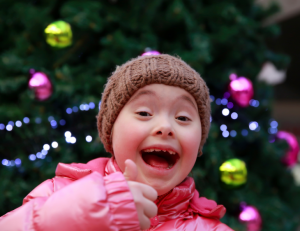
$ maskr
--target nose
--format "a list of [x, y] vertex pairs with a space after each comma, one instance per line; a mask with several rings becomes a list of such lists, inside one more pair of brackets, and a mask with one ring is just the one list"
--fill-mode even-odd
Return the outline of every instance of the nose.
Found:
[[154, 130], [154, 135], [157, 136], [161, 136], [161, 138], [174, 137], [174, 131], [172, 126], [170, 122], [167, 118], [163, 119], [161, 118]]

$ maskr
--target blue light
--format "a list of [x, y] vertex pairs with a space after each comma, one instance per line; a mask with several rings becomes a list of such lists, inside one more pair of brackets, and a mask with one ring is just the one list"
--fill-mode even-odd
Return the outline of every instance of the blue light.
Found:
[[14, 122], [13, 121], [9, 121], [8, 124], [9, 125], [14, 126]]
[[251, 99], [249, 102], [250, 105], [254, 107], [258, 107], [259, 105], [259, 101], [254, 99]]
[[17, 158], [15, 161], [15, 163], [17, 166], [21, 165], [21, 159]]
[[210, 122], [212, 122], [212, 117], [210, 115]]
[[221, 132], [222, 131], [226, 131], [227, 130], [227, 126], [224, 124], [223, 123], [220, 127]]
[[1, 123], [0, 126], [0, 130], [4, 130], [5, 129], [5, 125]]
[[231, 137], [235, 137], [237, 134], [238, 133], [234, 130], [232, 130], [231, 132], [230, 130], [230, 135]]
[[236, 119], [238, 118], [238, 114], [235, 112], [234, 111], [231, 115], [231, 118], [235, 120]]
[[33, 161], [36, 160], [36, 156], [34, 154], [30, 154], [32, 155], [29, 155], [29, 160]]
[[49, 116], [48, 119], [49, 123], [50, 122], [55, 119], [54, 118], [53, 116]]
[[276, 134], [278, 131], [279, 130], [275, 127], [276, 128], [272, 127], [268, 129], [269, 134]]
[[79, 107], [82, 112], [84, 109], [84, 104], [81, 104]]
[[248, 135], [248, 131], [245, 129], [243, 129], [241, 133], [243, 136], [247, 136]]
[[87, 111], [89, 110], [89, 105], [88, 104], [84, 104], [84, 110]]
[[217, 105], [221, 105], [221, 99], [219, 98], [217, 98], [215, 102], [216, 102]]
[[48, 153], [48, 151], [43, 149], [41, 152], [43, 155], [47, 155]]
[[7, 132], [8, 131], [11, 131], [13, 129], [12, 125], [8, 124], [6, 127]]
[[63, 119], [62, 119], [59, 121], [60, 125], [64, 126], [66, 123], [67, 122]]
[[226, 138], [229, 136], [229, 132], [227, 131], [223, 131], [222, 136]]
[[95, 107], [95, 103], [94, 102], [90, 102], [89, 104], [89, 108], [92, 109], [96, 108]]
[[9, 162], [8, 161], [7, 159], [3, 159], [2, 161], [2, 165], [7, 166]]
[[270, 124], [271, 127], [273, 128], [277, 128], [278, 124], [278, 122], [276, 121], [272, 121]]
[[210, 98], [212, 102], [216, 99], [215, 98], [213, 95], [210, 95]]
[[22, 122], [20, 121], [16, 121], [16, 125], [17, 127], [21, 127], [22, 126]]
[[24, 123], [27, 124], [31, 121], [30, 120], [28, 117], [24, 117], [23, 120]]
[[223, 98], [221, 101], [222, 106], [223, 105], [227, 105], [228, 101], [226, 98]]
[[36, 154], [36, 157], [41, 159], [43, 155], [41, 154], [43, 153], [39, 152]]
[[249, 129], [253, 131], [257, 129], [258, 125], [259, 124], [255, 121], [251, 122], [249, 124]]
[[67, 114], [71, 114], [72, 113], [72, 109], [71, 108], [67, 108], [66, 110]]
[[232, 109], [234, 105], [233, 104], [232, 102], [228, 102], [227, 107], [230, 109]]
[[92, 138], [89, 134], [87, 137], [86, 135], [86, 140], [87, 142], [91, 142], [92, 140]]
[[52, 127], [56, 127], [57, 126], [57, 122], [54, 120], [53, 119], [50, 123]]
[[35, 120], [36, 123], [39, 124], [40, 124], [42, 120], [40, 119], [42, 118], [37, 117]]
[[79, 107], [75, 106], [72, 108], [74, 112], [78, 112], [78, 108]]

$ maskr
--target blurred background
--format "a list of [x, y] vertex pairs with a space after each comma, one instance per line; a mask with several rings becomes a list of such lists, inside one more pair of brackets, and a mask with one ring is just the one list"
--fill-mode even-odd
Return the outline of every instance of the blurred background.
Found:
[[227, 208], [227, 212], [222, 221], [235, 230], [259, 231], [300, 230], [300, 176], [299, 153], [300, 125], [300, 81], [298, 75], [300, 71], [300, 0], [294, 0], [221, 0], [158, 0], [146, 1], [130, 0], [126, 1], [112, 0], [30, 0], [0, 0], [0, 177], [0, 216], [22, 205], [23, 198], [35, 187], [45, 180], [55, 176], [55, 170], [58, 163], [87, 162], [94, 158], [111, 156], [104, 149], [97, 134], [96, 117], [101, 105], [101, 94], [107, 79], [118, 65], [138, 56], [165, 53], [180, 57], [200, 73], [210, 88], [212, 112], [210, 134], [203, 151], [204, 155], [198, 158], [192, 173], [201, 196], [215, 200]]

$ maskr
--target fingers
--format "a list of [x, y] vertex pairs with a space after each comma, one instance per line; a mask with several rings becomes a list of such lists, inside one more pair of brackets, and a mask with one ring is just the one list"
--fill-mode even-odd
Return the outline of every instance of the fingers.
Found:
[[148, 185], [140, 183], [140, 187], [143, 195], [144, 195], [144, 197], [152, 201], [155, 201], [157, 198], [157, 191], [152, 187]]
[[158, 209], [155, 203], [149, 200], [144, 200], [143, 203], [144, 215], [145, 213], [146, 217], [151, 218], [157, 215], [157, 211]]
[[142, 214], [140, 218], [139, 216], [140, 224], [140, 226], [142, 230], [146, 230], [146, 229], [150, 228], [151, 223], [149, 218]]
[[136, 164], [131, 160], [129, 159], [128, 158], [125, 162], [125, 170], [123, 174], [126, 180], [129, 181], [135, 181], [137, 177], [137, 175], [138, 173]]

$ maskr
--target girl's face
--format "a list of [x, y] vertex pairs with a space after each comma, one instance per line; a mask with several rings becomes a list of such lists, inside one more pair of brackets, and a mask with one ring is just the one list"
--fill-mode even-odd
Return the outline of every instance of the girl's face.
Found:
[[114, 155], [120, 168], [124, 173], [125, 167], [125, 159], [131, 159], [136, 163], [138, 171], [137, 181], [151, 186], [158, 191], [158, 195], [162, 195], [166, 193], [182, 182], [192, 169], [197, 157], [201, 139], [201, 124], [196, 103], [193, 97], [186, 91], [181, 88], [177, 87], [160, 84], [151, 84], [140, 89], [134, 94], [123, 108], [115, 121], [113, 129], [112, 139]]

